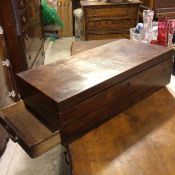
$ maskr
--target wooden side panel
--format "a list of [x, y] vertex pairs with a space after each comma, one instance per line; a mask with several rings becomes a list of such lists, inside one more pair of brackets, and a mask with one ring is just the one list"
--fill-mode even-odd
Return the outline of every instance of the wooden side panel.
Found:
[[74, 107], [60, 114], [61, 126], [61, 131], [62, 143], [66, 144], [76, 139], [95, 127], [114, 116], [114, 115], [118, 114], [134, 104], [148, 96], [160, 88], [164, 86], [169, 83], [172, 70], [172, 59], [169, 59], [140, 73], [132, 77], [127, 80], [116, 85], [88, 99], [80, 103]]
[[60, 29], [59, 34], [64, 37], [73, 36], [73, 21], [72, 6], [72, 1], [70, 0], [59, 0], [58, 3], [58, 10], [57, 8], [58, 14], [62, 20], [64, 24], [64, 25], [63, 29]]
[[129, 29], [135, 27], [138, 17], [138, 12], [139, 4], [130, 3], [126, 4], [120, 3], [107, 3], [101, 4], [100, 2], [92, 3], [92, 5], [89, 1], [89, 6], [87, 1], [87, 4], [82, 2], [81, 5], [82, 5], [83, 15], [83, 34], [82, 39], [85, 40], [98, 40], [118, 38], [129, 38]]
[[86, 26], [87, 24], [87, 30], [90, 31], [95, 30], [93, 31], [103, 30], [105, 27], [105, 30], [115, 30], [116, 32], [118, 31], [122, 32], [125, 31], [129, 32], [128, 28], [129, 29], [131, 28], [136, 24], [136, 20], [131, 18], [130, 20], [128, 16], [128, 19], [118, 19], [114, 18], [100, 19], [95, 20], [87, 21]]
[[99, 6], [89, 7], [85, 9], [85, 13], [86, 17], [112, 17], [110, 16], [119, 17], [125, 17], [129, 15], [132, 16], [136, 16], [137, 12], [137, 6], [127, 5], [123, 5], [119, 6], [121, 5], [115, 6], [117, 5], [111, 6], [109, 6], [105, 5], [107, 6], [102, 7], [104, 6]]

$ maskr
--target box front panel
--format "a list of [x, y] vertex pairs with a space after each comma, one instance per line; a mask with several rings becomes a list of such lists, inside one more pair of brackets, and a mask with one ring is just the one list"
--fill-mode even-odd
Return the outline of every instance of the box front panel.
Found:
[[144, 71], [106, 90], [82, 102], [60, 114], [61, 128], [61, 133], [62, 143], [66, 144], [71, 142], [83, 135], [92, 129], [98, 126], [105, 121], [116, 115], [143, 99], [164, 86], [169, 83], [172, 70], [172, 59], [169, 59]]

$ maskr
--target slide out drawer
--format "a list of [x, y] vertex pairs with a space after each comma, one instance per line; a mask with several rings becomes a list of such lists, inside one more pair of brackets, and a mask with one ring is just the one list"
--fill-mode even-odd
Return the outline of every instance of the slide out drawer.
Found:
[[21, 101], [11, 106], [4, 108], [0, 110], [0, 123], [5, 127], [13, 141], [19, 143], [21, 146], [27, 153], [31, 158], [35, 158], [46, 152], [61, 142], [60, 139], [59, 130], [58, 130], [54, 128], [54, 130], [50, 125], [49, 127], [45, 125], [41, 118], [35, 114], [35, 115], [27, 109], [23, 101]]

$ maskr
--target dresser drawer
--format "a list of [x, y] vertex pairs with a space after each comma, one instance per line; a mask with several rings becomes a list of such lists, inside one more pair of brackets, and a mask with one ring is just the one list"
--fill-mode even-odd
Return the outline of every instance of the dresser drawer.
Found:
[[86, 28], [87, 31], [96, 30], [114, 30], [121, 31], [125, 30], [125, 31], [135, 26], [136, 24], [136, 19], [120, 19], [112, 18], [108, 19], [108, 18], [106, 19], [101, 19], [93, 20], [89, 21], [91, 20], [85, 22]]
[[99, 7], [89, 7], [84, 9], [85, 15], [87, 17], [116, 17], [114, 16], [120, 17], [131, 16], [135, 16], [137, 15], [138, 7], [139, 6], [129, 6], [131, 7], [127, 6], [103, 6]]
[[[132, 104], [134, 104], [148, 96], [168, 83], [170, 79], [172, 61], [173, 60], [169, 59], [142, 72], [137, 74], [130, 78], [116, 85], [111, 87], [100, 93], [88, 99], [69, 109], [60, 115], [60, 119], [62, 126], [62, 131], [61, 135], [63, 134], [66, 139], [75, 133], [82, 131], [82, 133], [87, 131], [87, 128], [91, 126], [98, 126], [95, 124], [106, 121], [110, 116], [114, 116], [125, 110]], [[151, 75], [156, 75], [155, 77]]]
[[48, 126], [48, 124], [44, 122], [44, 121], [39, 114], [34, 113], [28, 109], [23, 101], [21, 101], [11, 106], [4, 108], [0, 110], [0, 123], [5, 127], [9, 134], [11, 139], [15, 142], [19, 143], [21, 146], [27, 153], [31, 158], [35, 158], [46, 152], [61, 142], [60, 138], [59, 129], [58, 127], [56, 128], [51, 125]]
[[103, 30], [103, 32], [99, 31], [97, 32], [93, 31], [89, 32], [91, 31], [87, 32], [86, 31], [84, 38], [84, 40], [97, 40], [108, 39], [112, 39], [117, 38], [115, 39], [128, 38], [129, 40], [129, 31], [126, 33], [118, 33], [114, 32], [114, 31], [110, 33], [109, 31], [104, 32]]

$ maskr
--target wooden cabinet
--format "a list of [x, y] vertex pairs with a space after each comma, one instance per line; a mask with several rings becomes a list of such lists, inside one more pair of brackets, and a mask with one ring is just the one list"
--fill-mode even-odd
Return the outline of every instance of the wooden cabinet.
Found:
[[133, 3], [129, 2], [119, 3], [112, 3], [94, 2], [90, 2], [82, 1], [81, 4], [83, 12], [83, 39], [86, 40], [104, 39], [121, 38], [129, 38], [129, 29], [136, 26], [137, 21], [139, 5], [142, 3], [140, 1], [136, 1]]
[[[8, 92], [14, 91], [15, 97], [14, 96], [15, 101], [19, 99], [19, 95], [15, 78], [15, 74], [24, 70], [31, 69], [34, 65], [37, 66], [44, 63], [44, 44], [42, 32], [41, 19], [41, 11], [40, 0], [2, 0], [0, 7], [1, 12], [0, 19], [1, 23], [4, 33], [4, 40], [6, 44], [6, 49], [9, 55], [5, 58], [10, 64], [10, 71], [13, 75], [14, 79], [11, 83], [11, 79], [7, 78], [10, 83], [14, 85], [13, 89]], [[8, 65], [6, 68], [9, 69]]]
[[158, 17], [175, 17], [175, 1], [173, 0], [165, 0], [167, 1], [163, 0], [141, 0], [143, 3], [143, 7], [144, 5], [143, 9], [147, 9], [149, 8], [154, 10], [155, 12], [155, 16]]
[[43, 46], [43, 40], [40, 13], [40, 0], [3, 0], [0, 5], [1, 15], [0, 19], [2, 23], [2, 26], [4, 30], [4, 36], [7, 44], [7, 48], [9, 55], [9, 59], [13, 66], [14, 73], [16, 73], [32, 68], [32, 66], [37, 59], [39, 52]]

